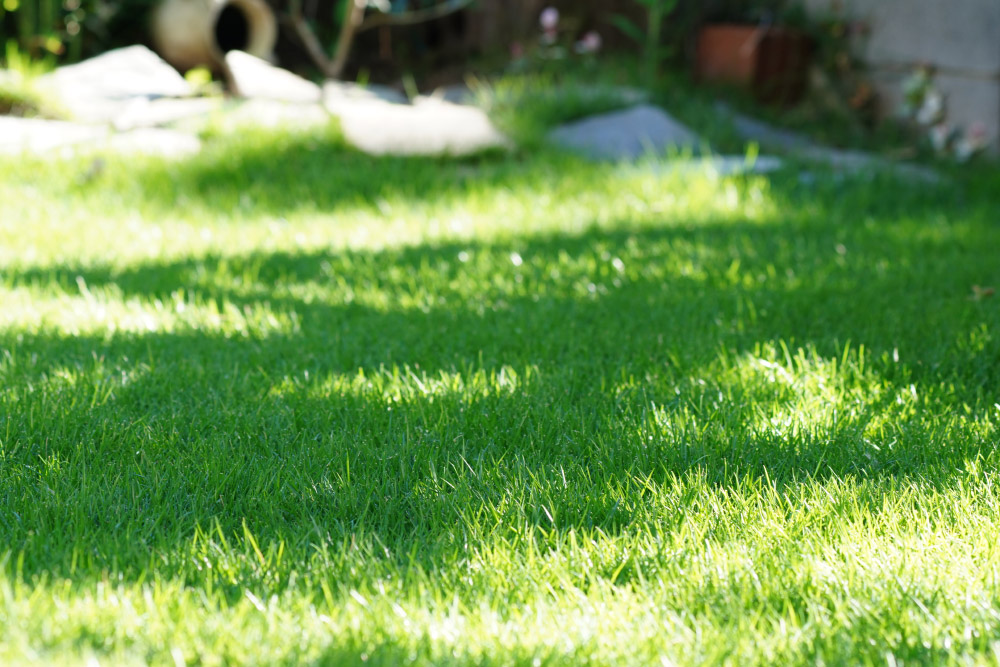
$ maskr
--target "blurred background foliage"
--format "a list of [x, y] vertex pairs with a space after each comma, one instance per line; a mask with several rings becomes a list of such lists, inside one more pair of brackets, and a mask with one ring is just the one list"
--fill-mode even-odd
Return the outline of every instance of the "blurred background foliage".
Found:
[[[842, 20], [807, 22], [797, 0], [475, 0], [469, 7], [429, 21], [382, 25], [356, 34], [342, 78], [394, 84], [411, 76], [428, 89], [463, 81], [471, 73], [536, 70], [555, 76], [580, 59], [578, 46], [590, 35], [599, 45], [589, 58], [593, 60], [598, 49], [605, 64], [617, 56], [640, 57], [650, 78], [658, 71], [692, 72], [699, 28], [708, 22], [725, 22], [791, 25], [806, 29], [814, 39], [818, 63], [829, 75], [827, 106], [857, 125], [854, 115], [872, 118], [871, 90], [856, 59], [850, 56], [850, 34]], [[0, 47], [50, 65], [74, 62], [120, 46], [150, 44], [149, 21], [158, 0], [0, 0]], [[297, 8], [327, 54], [334, 54], [349, 0], [267, 0], [281, 21], [275, 56], [281, 66], [314, 78], [320, 73], [289, 18]], [[371, 11], [417, 12], [455, 0], [368, 0]], [[554, 42], [547, 45], [538, 21], [545, 8], [555, 9], [560, 17]], [[0, 50], [0, 60], [9, 68], [11, 63]], [[664, 88], [646, 80], [647, 88]]]
[[148, 21], [150, 13], [157, 0], [0, 0], [0, 40], [14, 43], [20, 51], [34, 58], [54, 58], [62, 62], [73, 62], [117, 46], [148, 42]]
[[[419, 25], [390, 26], [360, 34], [355, 50], [355, 69], [377, 70], [393, 61], [432, 62], [438, 65], [462, 60], [471, 55], [506, 54], [511, 44], [530, 40], [537, 31], [537, 19], [543, 7], [554, 6], [579, 35], [595, 29], [601, 33], [606, 48], [636, 50], [638, 45], [619, 28], [621, 16], [644, 31], [647, 13], [644, 3], [633, 0], [476, 0], [470, 9]], [[0, 0], [0, 43], [13, 41], [19, 50], [34, 58], [52, 57], [61, 62], [73, 62], [119, 46], [149, 42], [148, 27], [150, 13], [158, 0]], [[662, 39], [671, 49], [677, 62], [689, 57], [698, 25], [706, 20], [763, 21], [789, 14], [786, 0], [681, 0], [672, 7], [663, 26]], [[332, 49], [344, 12], [345, 0], [301, 0], [315, 34]], [[284, 64], [294, 65], [304, 57], [291, 31], [282, 30], [278, 54]], [[384, 0], [381, 6], [395, 12], [426, 8], [442, 0]], [[290, 0], [267, 0], [280, 16], [287, 15]]]

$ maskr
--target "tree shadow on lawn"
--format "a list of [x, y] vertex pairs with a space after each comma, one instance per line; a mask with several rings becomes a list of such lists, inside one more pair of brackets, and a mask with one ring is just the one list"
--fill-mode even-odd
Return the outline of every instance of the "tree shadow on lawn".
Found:
[[[282, 216], [303, 208], [327, 213], [346, 205], [370, 204], [380, 198], [424, 202], [467, 193], [471, 188], [539, 190], [540, 185], [552, 189], [588, 174], [596, 178], [612, 178], [623, 170], [621, 165], [591, 163], [564, 152], [543, 150], [489, 151], [459, 158], [415, 156], [409, 157], [367, 155], [348, 146], [337, 129], [318, 132], [267, 133], [254, 140], [219, 140], [192, 158], [177, 161], [140, 163], [128, 173], [131, 181], [148, 185], [141, 190], [143, 199], [173, 210], [179, 201], [196, 203], [211, 213], [226, 215], [250, 202], [256, 212]], [[828, 207], [851, 207], [858, 216], [900, 212], [929, 218], [936, 214], [956, 214], [969, 202], [992, 197], [1000, 185], [1000, 170], [988, 166], [945, 176], [944, 183], [911, 183], [885, 172], [843, 174], [807, 162], [768, 176], [770, 192], [781, 206], [798, 208], [814, 206], [817, 201]], [[669, 174], [669, 157], [638, 168]], [[102, 182], [88, 183], [88, 188], [98, 189]], [[111, 183], [111, 189], [121, 189], [122, 183]]]
[[[623, 223], [610, 230], [594, 226], [579, 234], [536, 235], [492, 242], [458, 241], [383, 249], [214, 255], [124, 269], [95, 266], [19, 269], [5, 277], [10, 286], [58, 285], [69, 294], [112, 288], [112, 299], [233, 305], [241, 312], [266, 304], [276, 314], [294, 315], [301, 328], [269, 338], [267, 345], [305, 369], [314, 363], [337, 372], [416, 364], [426, 372], [481, 366], [560, 364], [571, 371], [578, 359], [591, 371], [640, 373], [661, 361], [691, 374], [724, 349], [737, 353], [752, 351], [759, 343], [783, 341], [789, 346], [810, 346], [827, 359], [842, 355], [845, 345], [865, 346], [870, 358], [902, 353], [906, 372], [904, 382], [971, 367], [953, 355], [980, 326], [996, 320], [991, 300], [976, 301], [970, 287], [996, 276], [994, 259], [986, 249], [1000, 242], [1000, 229], [913, 235], [879, 223], [826, 225], [815, 216], [790, 214], [779, 221], [743, 222], [726, 219], [668, 225]], [[194, 352], [201, 340], [230, 344], [225, 338], [182, 326], [170, 338], [184, 339]], [[141, 342], [163, 334], [142, 334]], [[977, 356], [978, 370], [990, 370]]]
[[[554, 169], [582, 171], [587, 165], [568, 156], [550, 154], [541, 160], [525, 155], [489, 151], [459, 158], [414, 156], [371, 156], [346, 146], [339, 134], [270, 134], [257, 141], [219, 141], [191, 159], [170, 162], [156, 161], [138, 165], [129, 177], [131, 184], [141, 184], [141, 200], [173, 211], [181, 201], [185, 207], [193, 204], [210, 215], [233, 215], [245, 211], [283, 217], [300, 210], [331, 212], [346, 207], [370, 205], [380, 200], [402, 199], [410, 203], [436, 201], [480, 187], [517, 189], [536, 186], [540, 179], [552, 178]], [[122, 183], [106, 183], [107, 188], [122, 189]]]
[[[394, 552], [471, 540], [527, 522], [548, 529], [599, 527], [610, 534], [646, 522], [664, 524], [663, 508], [640, 503], [643, 483], [670, 486], [695, 473], [717, 486], [764, 479], [788, 490], [808, 479], [867, 477], [890, 489], [914, 478], [947, 485], [967, 461], [993, 454], [993, 445], [974, 420], [996, 397], [1000, 341], [980, 332], [1000, 326], [997, 309], [966, 299], [967, 287], [992, 269], [992, 256], [979, 249], [998, 235], [993, 230], [973, 239], [912, 238], [880, 225], [831, 226], [805, 215], [770, 224], [718, 221], [544, 236], [494, 243], [460, 242], [373, 251], [256, 254], [145, 265], [121, 272], [90, 267], [22, 271], [8, 280], [15, 285], [61, 283], [72, 292], [80, 275], [92, 293], [112, 288], [146, 303], [184, 291], [188, 304], [231, 303], [244, 314], [263, 304], [299, 325], [238, 336], [194, 328], [112, 335], [0, 334], [0, 348], [11, 353], [1, 431], [4, 435], [2, 541], [25, 551], [25, 572], [64, 572], [81, 552], [105, 568], [143, 570], [151, 550], [188, 545], [194, 524], [239, 536], [244, 519], [258, 527], [258, 540], [341, 543], [357, 532], [377, 535]], [[858, 390], [838, 398], [822, 389], [854, 377]], [[781, 344], [815, 351], [797, 360], [781, 358]], [[973, 418], [964, 430], [940, 421], [956, 413]], [[800, 422], [785, 431], [773, 422], [791, 416]], [[863, 344], [868, 365], [851, 371]], [[484, 535], [458, 535], [478, 524]], [[498, 261], [517, 252], [523, 262]], [[425, 277], [434, 294], [420, 293]]]

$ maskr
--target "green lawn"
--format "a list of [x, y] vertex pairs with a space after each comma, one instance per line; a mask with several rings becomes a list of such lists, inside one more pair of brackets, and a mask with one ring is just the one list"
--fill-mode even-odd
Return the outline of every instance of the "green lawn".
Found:
[[185, 163], [0, 161], [0, 663], [318, 664], [995, 664], [1000, 656], [1000, 300], [983, 289], [1000, 285], [1000, 175], [995, 168], [948, 173], [943, 185], [909, 184], [884, 176], [805, 178], [795, 168], [773, 176], [728, 178], [593, 165], [545, 151], [460, 161], [370, 158], [346, 151], [332, 129], [327, 136], [215, 137], [206, 154]]

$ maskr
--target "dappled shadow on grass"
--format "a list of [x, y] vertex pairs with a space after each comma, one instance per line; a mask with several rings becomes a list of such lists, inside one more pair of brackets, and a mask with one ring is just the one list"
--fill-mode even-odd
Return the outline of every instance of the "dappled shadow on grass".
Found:
[[[994, 302], [969, 300], [969, 288], [994, 276], [997, 230], [964, 218], [962, 196], [979, 201], [987, 192], [897, 188], [883, 198], [880, 180], [803, 182], [788, 174], [775, 176], [768, 191], [780, 213], [773, 221], [618, 222], [577, 234], [536, 235], [495, 242], [451, 241], [370, 251], [262, 252], [147, 263], [125, 269], [87, 265], [14, 270], [3, 277], [12, 287], [59, 285], [74, 298], [183, 304], [189, 311], [253, 313], [263, 305], [285, 324], [268, 328], [183, 325], [115, 333], [0, 332], [0, 348], [11, 353], [1, 425], [7, 512], [0, 515], [6, 543], [25, 546], [27, 570], [56, 572], [80, 552], [144, 567], [146, 551], [179, 545], [197, 524], [238, 534], [243, 518], [265, 527], [262, 538], [336, 542], [358, 531], [377, 534], [400, 552], [410, 543], [460, 540], [455, 527], [474, 522], [496, 532], [524, 521], [545, 529], [598, 528], [611, 534], [645, 522], [668, 523], [663, 508], [643, 506], [642, 480], [668, 487], [687, 475], [704, 474], [713, 485], [735, 485], [748, 478], [792, 487], [804, 480], [855, 477], [885, 481], [925, 477], [944, 483], [970, 459], [993, 454], [985, 431], [942, 423], [957, 413], [973, 422], [996, 400], [1000, 347]], [[374, 159], [310, 137], [295, 137], [163, 167], [170, 187], [150, 188], [147, 196], [167, 207], [181, 193], [220, 213], [246, 193], [273, 214], [305, 206], [321, 211], [386, 195], [417, 202], [476, 188], [544, 187], [560, 181], [549, 162], [521, 170], [515, 160], [482, 158], [456, 164], [433, 160]], [[483, 512], [482, 519], [464, 523], [456, 511]], [[846, 373], [857, 391], [834, 391]], [[793, 358], [798, 347], [812, 351], [800, 364]]]
[[[122, 298], [231, 304], [242, 311], [263, 303], [279, 314], [294, 314], [299, 328], [257, 339], [251, 334], [242, 338], [183, 328], [174, 333], [62, 338], [7, 336], [6, 345], [33, 349], [45, 365], [57, 365], [88, 350], [146, 349], [152, 340], [213, 360], [254, 351], [267, 371], [280, 361], [288, 368], [338, 373], [408, 364], [431, 373], [467, 368], [534, 365], [566, 374], [582, 368], [608, 377], [663, 366], [675, 374], [694, 374], [725, 348], [732, 356], [751, 351], [760, 343], [782, 341], [790, 347], [809, 346], [825, 359], [839, 356], [847, 346], [864, 346], [877, 364], [902, 351], [904, 359], [879, 369], [903, 382], [961, 377], [967, 398], [988, 387], [983, 353], [995, 350], [992, 340], [960, 357], [965, 336], [994, 315], [993, 303], [969, 300], [968, 286], [992, 269], [990, 256], [969, 254], [975, 241], [952, 243], [902, 239], [877, 225], [859, 225], [852, 229], [822, 227], [791, 217], [787, 225], [721, 222], [547, 236], [493, 243], [455, 242], [381, 250], [213, 256], [122, 270], [87, 266], [21, 270], [7, 278], [11, 285], [59, 284], [70, 292], [113, 287]], [[505, 259], [516, 252], [522, 265]]]
[[[901, 351], [905, 368], [907, 380], [962, 365], [955, 346], [994, 313], [993, 301], [972, 299], [971, 285], [988, 281], [995, 266], [980, 246], [1000, 234], [999, 229], [986, 236], [954, 230], [952, 221], [912, 225], [908, 235], [861, 211], [858, 220], [841, 226], [827, 225], [814, 216], [791, 212], [778, 223], [723, 220], [691, 223], [616, 225], [614, 230], [594, 227], [579, 234], [534, 235], [490, 242], [460, 240], [377, 250], [281, 251], [203, 257], [124, 268], [91, 265], [17, 269], [4, 278], [9, 286], [57, 285], [70, 294], [111, 289], [113, 299], [231, 305], [242, 311], [264, 304], [277, 314], [293, 315], [300, 328], [267, 339], [268, 348], [299, 350], [286, 358], [337, 372], [418, 363], [425, 371], [508, 364], [599, 363], [603, 372], [643, 370], [660, 357], [690, 373], [725, 349], [737, 354], [766, 341], [813, 347], [822, 357], [837, 357], [847, 345], [864, 346], [877, 360]], [[265, 341], [231, 340], [189, 328], [170, 334], [195, 351], [202, 345], [263, 345]], [[107, 345], [130, 344], [127, 334]], [[301, 357], [311, 349], [324, 350], [322, 355]], [[808, 206], [804, 197], [784, 205]], [[153, 332], [138, 337], [140, 342], [163, 334]]]
[[693, 474], [723, 487], [749, 479], [793, 487], [806, 479], [869, 478], [891, 486], [913, 477], [945, 484], [971, 459], [994, 456], [990, 430], [976, 421], [996, 397], [1000, 341], [975, 331], [1000, 325], [996, 308], [967, 299], [967, 286], [991, 270], [993, 258], [979, 246], [997, 232], [912, 238], [862, 218], [832, 227], [805, 211], [777, 225], [723, 220], [665, 226], [629, 226], [495, 242], [452, 242], [381, 250], [217, 256], [119, 269], [86, 266], [22, 270], [6, 278], [14, 286], [49, 284], [148, 303], [157, 300], [196, 309], [230, 304], [244, 314], [263, 304], [295, 326], [231, 331], [178, 326], [173, 330], [75, 334], [2, 332], [0, 345], [8, 354], [2, 421], [5, 501], [0, 527], [6, 543], [24, 551], [26, 572], [61, 571], [77, 558], [137, 572], [148, 564], [148, 552], [182, 548], [194, 525], [219, 525], [226, 534], [239, 534], [242, 520], [262, 527], [258, 539], [340, 543], [356, 533], [376, 535], [393, 553], [475, 540], [527, 524], [543, 529], [598, 528], [608, 533], [683, 518], [686, 507], [643, 506], [644, 484], [668, 487]]
[[[141, 185], [143, 199], [167, 208], [192, 205], [211, 213], [228, 215], [251, 209], [254, 213], [281, 216], [300, 210], [324, 212], [386, 200], [400, 199], [411, 203], [430, 202], [480, 189], [491, 190], [550, 187], [578, 172], [601, 173], [613, 179], [616, 165], [595, 166], [561, 151], [539, 145], [515, 151], [488, 151], [461, 158], [424, 156], [370, 156], [348, 146], [336, 126], [319, 130], [279, 132], [257, 131], [210, 140], [202, 153], [184, 160], [139, 162], [129, 177]], [[866, 178], [870, 192], [862, 197], [864, 205], [858, 215], [883, 213], [888, 210], [907, 211], [930, 217], [934, 212], [955, 213], [959, 200], [988, 196], [1000, 186], [1000, 171], [988, 167], [976, 172], [945, 173], [941, 183], [921, 183], [902, 189], [891, 173], [840, 174], [806, 162], [773, 179], [771, 194], [797, 206], [810, 206], [809, 198], [815, 196], [827, 207], [839, 203], [829, 195], [838, 190], [851, 193], [841, 203], [845, 206], [856, 206]], [[87, 188], [101, 187], [101, 180], [85, 181]], [[893, 191], [891, 197], [878, 196], [888, 187]], [[654, 169], [662, 168], [670, 159], [664, 157]]]

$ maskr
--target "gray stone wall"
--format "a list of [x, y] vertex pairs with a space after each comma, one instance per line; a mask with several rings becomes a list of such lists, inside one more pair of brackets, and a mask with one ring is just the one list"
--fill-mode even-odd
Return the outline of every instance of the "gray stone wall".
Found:
[[873, 78], [889, 111], [897, 107], [900, 99], [900, 84], [918, 64], [929, 64], [937, 69], [936, 86], [946, 96], [949, 123], [966, 126], [979, 121], [987, 127], [994, 154], [1000, 149], [1000, 0], [805, 0], [805, 4], [814, 14], [829, 14], [839, 9], [846, 16], [867, 22], [872, 31], [861, 53], [872, 69]]

